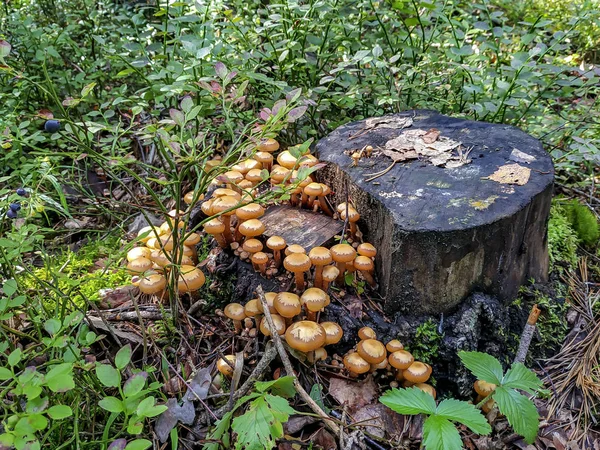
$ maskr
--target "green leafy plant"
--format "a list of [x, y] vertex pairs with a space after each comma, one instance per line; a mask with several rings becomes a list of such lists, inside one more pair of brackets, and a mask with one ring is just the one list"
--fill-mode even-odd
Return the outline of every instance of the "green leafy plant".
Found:
[[443, 337], [438, 330], [438, 325], [434, 320], [429, 319], [417, 327], [414, 338], [409, 347], [409, 350], [417, 360], [428, 363], [432, 363], [438, 356], [439, 344], [440, 346]]
[[579, 240], [577, 234], [573, 228], [565, 210], [561, 204], [554, 201], [550, 211], [550, 217], [548, 225], [548, 247], [549, 251], [550, 267], [559, 271], [565, 270], [561, 264], [565, 263], [574, 267], [577, 263], [577, 248]]
[[587, 206], [583, 205], [577, 200], [574, 199], [567, 202], [564, 207], [571, 225], [577, 234], [582, 243], [590, 247], [597, 244], [600, 234], [600, 228], [597, 220], [594, 214]]
[[[222, 447], [231, 448], [229, 433], [230, 428], [237, 436], [233, 448], [248, 450], [261, 450], [275, 447], [275, 441], [283, 436], [283, 425], [288, 419], [290, 415], [297, 412], [288, 403], [286, 399], [295, 395], [292, 376], [285, 376], [273, 381], [255, 383], [255, 392], [239, 399], [232, 410], [225, 414], [223, 418], [216, 423], [213, 432], [209, 435], [209, 439], [220, 442], [212, 442], [204, 445], [203, 450], [217, 450]], [[247, 408], [244, 414], [234, 418], [234, 412], [243, 407]]]

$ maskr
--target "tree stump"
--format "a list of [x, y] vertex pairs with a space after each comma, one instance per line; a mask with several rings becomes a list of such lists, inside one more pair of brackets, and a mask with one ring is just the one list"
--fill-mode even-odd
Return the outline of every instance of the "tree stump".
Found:
[[[340, 127], [316, 145], [317, 156], [328, 165], [317, 173], [321, 180], [332, 187], [336, 204], [349, 199], [361, 214], [358, 226], [364, 233], [364, 239], [377, 247], [376, 270], [386, 312], [400, 312], [414, 314], [437, 314], [451, 311], [472, 292], [479, 291], [495, 296], [506, 304], [515, 298], [521, 285], [531, 278], [538, 282], [546, 280], [548, 271], [547, 228], [552, 193], [554, 173], [552, 162], [539, 141], [512, 126], [483, 123], [448, 117], [435, 112], [421, 110], [351, 123]], [[390, 167], [393, 159], [398, 160], [389, 171], [376, 178], [372, 175]], [[373, 147], [370, 157], [367, 146]]]

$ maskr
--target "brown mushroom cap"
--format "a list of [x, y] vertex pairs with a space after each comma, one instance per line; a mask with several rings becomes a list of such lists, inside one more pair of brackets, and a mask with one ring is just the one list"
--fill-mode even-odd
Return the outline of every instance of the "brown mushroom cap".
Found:
[[211, 210], [213, 214], [220, 214], [228, 216], [235, 214], [235, 209], [240, 203], [239, 199], [235, 198], [236, 197], [226, 195], [221, 197], [216, 198], [212, 204]]
[[153, 268], [153, 262], [149, 259], [144, 257], [140, 257], [128, 263], [127, 269], [130, 274], [140, 274], [149, 270]]
[[215, 198], [211, 198], [201, 203], [201, 210], [204, 214], [208, 216], [212, 216], [214, 214], [212, 210], [212, 204], [213, 206], [215, 199], [216, 201], [216, 196]]
[[309, 362], [313, 363], [317, 361], [324, 360], [326, 360], [328, 356], [327, 351], [322, 347], [317, 349], [313, 352], [308, 353], [307, 358]]
[[321, 266], [329, 264], [333, 261], [331, 253], [327, 248], [323, 247], [315, 247], [310, 250], [308, 255], [311, 261], [314, 266]]
[[221, 176], [222, 178], [226, 180], [227, 183], [235, 185], [244, 179], [244, 175], [238, 171], [234, 170], [233, 170], [225, 172]]
[[306, 250], [301, 246], [297, 244], [292, 244], [287, 247], [285, 251], [285, 255], [288, 256], [291, 254], [296, 253], [306, 254]]
[[376, 334], [372, 328], [368, 327], [361, 327], [363, 328], [359, 329], [358, 334], [359, 339], [363, 340], [368, 339], [376, 339]]
[[414, 361], [414, 358], [411, 353], [404, 350], [400, 350], [394, 352], [389, 355], [388, 360], [390, 365], [397, 369], [403, 370], [409, 368]]
[[323, 189], [320, 183], [311, 182], [311, 183], [307, 185], [304, 189], [304, 193], [309, 196], [315, 197], [321, 195], [323, 190]]
[[178, 290], [180, 293], [197, 291], [199, 289], [204, 285], [205, 281], [205, 277], [202, 271], [194, 266], [188, 265], [180, 265], [180, 273], [178, 281]]
[[413, 383], [422, 383], [426, 382], [429, 378], [432, 371], [431, 367], [419, 361], [415, 361], [407, 368], [403, 370], [403, 375], [406, 380]]
[[372, 258], [376, 256], [377, 252], [376, 248], [371, 244], [369, 243], [362, 243], [358, 246], [357, 251], [359, 255], [368, 257]]
[[344, 365], [351, 373], [356, 374], [360, 374], [368, 372], [370, 369], [370, 364], [366, 361], [356, 352], [351, 352], [344, 357], [343, 361]]
[[301, 313], [301, 302], [299, 296], [295, 294], [287, 292], [281, 292], [277, 294], [272, 304], [280, 316], [287, 318], [292, 318]]
[[163, 275], [157, 274], [148, 274], [141, 279], [138, 286], [141, 292], [145, 294], [156, 294], [161, 292], [165, 289], [166, 285], [166, 279]]
[[474, 388], [477, 393], [478, 394], [484, 397], [486, 397], [490, 394], [495, 390], [497, 386], [495, 384], [491, 383], [481, 380], [477, 380], [474, 384]]
[[284, 259], [284, 265], [285, 269], [291, 272], [305, 272], [309, 270], [311, 266], [310, 258], [306, 255], [301, 253], [292, 253]]
[[310, 352], [322, 347], [325, 343], [326, 337], [326, 333], [322, 326], [313, 321], [300, 321], [294, 323], [287, 329], [285, 334], [286, 342], [293, 348], [302, 352]]
[[218, 188], [213, 191], [213, 196], [215, 199], [221, 197], [228, 196], [233, 197], [239, 200], [241, 199], [241, 195], [237, 192], [231, 189], [227, 188]]
[[[286, 330], [286, 324], [284, 318], [277, 314], [271, 314], [272, 319], [278, 334], [283, 335]], [[259, 326], [261, 333], [266, 336], [270, 336], [271, 335], [268, 329], [266, 317], [263, 317], [261, 321]]]
[[357, 351], [362, 358], [370, 364], [376, 364], [386, 359], [387, 353], [385, 347], [381, 342], [374, 339], [368, 339], [364, 340], [361, 340], [357, 346]]
[[395, 339], [390, 341], [386, 344], [386, 350], [391, 353], [401, 350], [405, 349], [403, 345], [399, 340]]
[[[348, 221], [351, 223], [357, 222], [360, 218], [360, 214], [353, 208], [348, 208], [348, 213], [347, 211], [348, 217]], [[340, 213], [340, 217], [342, 220], [346, 220], [346, 211], [344, 208]]]
[[257, 150], [264, 152], [271, 152], [271, 153], [279, 149], [279, 144], [275, 139], [271, 138], [266, 138], [261, 140], [257, 146]]
[[297, 162], [297, 158], [292, 155], [288, 150], [286, 150], [282, 152], [277, 156], [277, 161], [279, 165], [286, 168], [287, 169], [293, 169], [295, 166]]
[[222, 221], [218, 218], [214, 218], [204, 224], [204, 231], [209, 234], [213, 235], [223, 233], [225, 230], [225, 226]]
[[368, 272], [373, 270], [374, 268], [374, 264], [372, 259], [366, 256], [357, 256], [354, 260], [354, 267], [358, 270], [362, 271], [366, 271]]
[[333, 322], [324, 322], [320, 324], [324, 329], [326, 333], [326, 338], [325, 345], [330, 345], [338, 343], [342, 339], [343, 335], [343, 329], [337, 323]]
[[161, 234], [162, 232], [158, 226], [148, 226], [144, 227], [139, 231], [137, 236], [139, 241], [143, 242], [144, 243], [148, 242], [151, 238], [155, 238], [156, 236]]
[[315, 166], [319, 161], [314, 155], [308, 154], [306, 154], [301, 156], [298, 160], [299, 166], [302, 167], [302, 166], [311, 167]]
[[337, 262], [341, 262], [345, 263], [354, 260], [356, 253], [355, 249], [351, 245], [347, 244], [335, 244], [330, 250], [333, 260]]
[[259, 240], [255, 239], [247, 239], [242, 246], [243, 250], [249, 253], [252, 253], [261, 252], [263, 248], [263, 245]]
[[[265, 292], [265, 297], [269, 310], [272, 314], [276, 314], [278, 312], [277, 311], [274, 306], [274, 301], [277, 295], [277, 293], [273, 292]], [[258, 309], [259, 309], [261, 313], [264, 313], [263, 307], [261, 302], [259, 301], [258, 305]]]
[[236, 359], [235, 355], [224, 355], [224, 358], [230, 363], [228, 364], [223, 358], [219, 358], [216, 365], [219, 372], [225, 376], [229, 378], [233, 376], [234, 370], [231, 366], [235, 366]]
[[417, 383], [413, 386], [415, 387], [430, 395], [435, 399], [436, 399], [436, 390], [431, 385], [424, 383]]
[[257, 219], [264, 215], [265, 210], [262, 206], [256, 203], [249, 203], [237, 209], [235, 213], [238, 218], [242, 220]]
[[290, 175], [290, 170], [286, 168], [279, 165], [274, 165], [272, 169], [270, 174], [272, 182], [276, 184], [279, 183], [283, 182], [284, 179]]
[[263, 313], [262, 312], [258, 307], [260, 303], [258, 299], [253, 299], [248, 301], [244, 307], [246, 317], [254, 317]]
[[149, 259], [151, 255], [152, 251], [152, 250], [146, 247], [135, 247], [133, 248], [127, 252], [127, 262], [131, 262], [139, 258], [145, 258]]
[[282, 250], [286, 247], [286, 243], [284, 239], [280, 236], [271, 236], [271, 237], [267, 239], [266, 244], [267, 247], [272, 250]]
[[268, 152], [264, 152], [260, 151], [260, 152], [255, 153], [254, 158], [256, 160], [262, 164], [265, 165], [271, 164], [273, 161], [273, 156], [272, 154]]
[[322, 290], [318, 288], [313, 288], [305, 290], [300, 299], [302, 304], [305, 305], [308, 310], [313, 312], [317, 312], [324, 308], [326, 304], [327, 300], [327, 294]]
[[255, 185], [263, 180], [262, 171], [262, 169], [251, 169], [246, 175], [246, 180], [250, 181], [253, 185]]
[[240, 224], [239, 229], [240, 233], [244, 236], [249, 237], [255, 237], [261, 235], [265, 230], [265, 226], [260, 220], [256, 219], [250, 219]]
[[339, 269], [335, 266], [325, 266], [322, 273], [323, 280], [330, 282], [334, 281], [338, 276], [339, 274]]
[[246, 316], [244, 307], [238, 303], [231, 303], [226, 306], [224, 310], [224, 314], [229, 318], [233, 320], [242, 321]]
[[254, 253], [251, 258], [252, 263], [258, 266], [265, 264], [267, 264], [269, 261], [268, 255], [260, 251], [255, 253]]

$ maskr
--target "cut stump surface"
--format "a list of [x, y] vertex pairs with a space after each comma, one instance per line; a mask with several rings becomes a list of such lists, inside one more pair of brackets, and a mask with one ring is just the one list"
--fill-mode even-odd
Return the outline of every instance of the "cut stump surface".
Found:
[[[336, 204], [345, 201], [346, 193], [362, 216], [359, 226], [367, 239], [379, 249], [376, 264], [381, 294], [385, 299], [386, 311], [433, 314], [451, 311], [471, 292], [479, 290], [509, 301], [515, 298], [519, 288], [529, 278], [544, 282], [548, 272], [547, 227], [554, 175], [553, 163], [539, 141], [514, 127], [451, 118], [432, 111], [409, 111], [400, 114], [351, 123], [337, 129], [317, 144], [318, 157], [328, 165], [317, 174], [332, 187]], [[370, 145], [374, 151], [370, 157], [363, 155], [354, 167], [351, 155]], [[370, 181], [371, 176], [388, 168], [393, 161], [390, 157], [400, 159], [387, 173]], [[469, 162], [458, 167], [460, 158]]]

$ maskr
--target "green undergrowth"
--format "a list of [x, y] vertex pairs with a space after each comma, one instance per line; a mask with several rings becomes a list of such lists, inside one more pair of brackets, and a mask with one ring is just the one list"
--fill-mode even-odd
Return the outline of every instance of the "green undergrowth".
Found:
[[429, 319], [417, 327], [414, 338], [409, 347], [409, 351], [414, 355], [415, 359], [426, 363], [431, 364], [438, 358], [439, 346], [442, 340], [442, 336], [438, 330], [438, 324], [433, 319]]
[[564, 270], [563, 266], [566, 265], [574, 267], [577, 263], [577, 247], [579, 239], [568, 218], [565, 210], [559, 203], [553, 202], [550, 213], [550, 217], [548, 227], [548, 245], [551, 270], [556, 270], [560, 272]]

